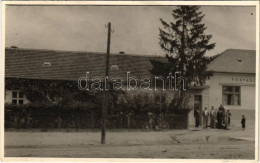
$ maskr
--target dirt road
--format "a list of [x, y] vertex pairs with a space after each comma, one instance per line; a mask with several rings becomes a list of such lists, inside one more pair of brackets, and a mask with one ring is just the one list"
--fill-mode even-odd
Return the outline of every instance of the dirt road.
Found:
[[28, 131], [12, 132], [10, 131], [5, 133], [5, 157], [54, 157], [103, 158], [177, 158], [210, 159], [254, 159], [255, 146], [254, 135], [251, 133], [238, 130], [198, 129], [192, 129], [188, 130], [171, 130], [163, 132], [157, 132], [153, 131], [149, 132], [144, 132], [137, 130], [120, 130], [108, 131], [107, 136], [106, 145], [100, 145], [100, 132], [80, 131], [82, 132], [36, 132]]
[[228, 144], [223, 142], [219, 143], [213, 143], [181, 144], [159, 145], [137, 145], [119, 146], [121, 145], [89, 146], [39, 146], [17, 147], [6, 147], [6, 157], [10, 156], [15, 157], [62, 157], [91, 158], [162, 158], [197, 159], [254, 159], [254, 142], [248, 142], [244, 141], [239, 143], [235, 142], [229, 142]]

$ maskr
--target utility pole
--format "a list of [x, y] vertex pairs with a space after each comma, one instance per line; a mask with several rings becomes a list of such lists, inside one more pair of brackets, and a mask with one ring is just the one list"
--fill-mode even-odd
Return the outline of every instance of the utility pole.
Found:
[[[110, 90], [106, 91], [105, 88], [103, 89], [104, 93], [103, 105], [102, 114], [102, 121], [101, 138], [101, 144], [105, 144], [106, 142], [105, 143], [106, 131], [106, 121], [107, 113], [108, 97], [108, 91]], [[109, 21], [107, 28], [108, 26], [108, 34], [107, 43], [107, 47], [106, 62], [105, 60], [106, 64], [105, 77], [108, 77], [109, 73], [109, 61], [110, 45], [111, 29], [111, 24]]]

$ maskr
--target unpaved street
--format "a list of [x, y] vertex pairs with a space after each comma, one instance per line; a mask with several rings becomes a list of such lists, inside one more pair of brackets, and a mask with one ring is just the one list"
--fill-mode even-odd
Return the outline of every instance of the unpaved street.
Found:
[[6, 156], [23, 157], [60, 157], [93, 158], [152, 158], [182, 158], [205, 159], [210, 159], [208, 158], [217, 159], [254, 159], [254, 150], [251, 146], [255, 145], [251, 142], [240, 142], [238, 145], [237, 142], [231, 142], [227, 144], [222, 142], [223, 143], [193, 144], [187, 144], [153, 145], [145, 145], [113, 146], [109, 145], [101, 146], [62, 146], [41, 146], [27, 147], [7, 148]]
[[254, 159], [255, 146], [254, 135], [251, 133], [238, 130], [199, 129], [191, 129], [187, 130], [173, 130], [158, 132], [155, 131], [145, 132], [138, 130], [114, 130], [108, 131], [106, 145], [100, 145], [100, 131], [94, 131], [68, 132], [62, 131], [58, 132], [22, 131], [17, 132], [13, 131], [9, 131], [5, 133], [5, 156], [8, 157], [12, 156], [17, 157], [65, 157], [106, 158], [110, 157], [117, 158], [171, 158], [216, 159]]

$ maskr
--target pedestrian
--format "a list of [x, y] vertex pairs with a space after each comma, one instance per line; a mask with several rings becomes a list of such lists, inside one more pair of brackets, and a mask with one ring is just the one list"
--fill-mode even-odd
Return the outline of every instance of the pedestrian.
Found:
[[221, 124], [221, 128], [224, 129], [226, 128], [226, 111], [224, 107], [222, 106], [224, 105], [220, 105], [221, 113], [222, 117]]
[[223, 118], [223, 109], [224, 109], [222, 105], [220, 105], [220, 106], [217, 113], [217, 121], [218, 127], [217, 125], [218, 129], [219, 129], [223, 128], [222, 124]]
[[220, 123], [221, 119], [220, 121], [221, 114], [220, 116], [221, 112], [220, 114], [220, 108], [217, 113], [217, 128], [220, 129], [220, 125], [221, 127]]
[[231, 121], [231, 117], [232, 113], [231, 115], [230, 110], [227, 110], [228, 122], [228, 129], [230, 126]]
[[224, 119], [223, 123], [224, 121], [224, 129], [228, 129], [228, 113], [229, 115], [228, 111], [225, 111], [224, 109], [223, 113], [224, 117], [223, 115]]
[[207, 107], [205, 107], [205, 111], [204, 109], [203, 113], [204, 127], [207, 128], [208, 126], [209, 113], [207, 109]]
[[242, 117], [241, 121], [242, 127], [243, 132], [245, 130], [246, 120], [245, 116], [243, 114]]
[[195, 123], [195, 127], [199, 127], [199, 120], [200, 116], [199, 107], [195, 107], [194, 112]]
[[212, 106], [212, 109], [210, 113], [210, 127], [212, 128], [216, 128], [216, 122], [215, 124], [216, 118], [216, 112], [214, 108], [214, 106]]

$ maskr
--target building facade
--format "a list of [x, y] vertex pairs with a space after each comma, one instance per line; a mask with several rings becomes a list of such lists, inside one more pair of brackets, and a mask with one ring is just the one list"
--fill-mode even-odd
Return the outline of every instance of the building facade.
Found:
[[[208, 66], [208, 70], [213, 72], [213, 74], [204, 86], [196, 87], [191, 87], [186, 91], [186, 95], [190, 97], [188, 104], [189, 108], [199, 107], [201, 113], [207, 107], [210, 111], [212, 107], [217, 109], [221, 104], [227, 109], [241, 109], [245, 110], [250, 109], [255, 109], [255, 98], [256, 60], [256, 52], [252, 50], [248, 50], [228, 49], [216, 57]], [[86, 75], [87, 70], [89, 73], [89, 77], [102, 76], [105, 74], [105, 54], [100, 53], [57, 51], [45, 50], [21, 49], [17, 48], [6, 48], [5, 78], [20, 79], [62, 80], [66, 80], [77, 81], [79, 77]], [[110, 76], [126, 77], [126, 72], [131, 72], [131, 75], [136, 77], [139, 79], [143, 77], [148, 77], [155, 78], [150, 72], [152, 66], [149, 60], [159, 60], [163, 62], [168, 61], [163, 57], [158, 57], [138, 55], [118, 54], [111, 54], [110, 59]], [[9, 104], [13, 103], [19, 105], [26, 104], [30, 102], [25, 95], [25, 93], [18, 89], [5, 89], [5, 103]], [[168, 105], [174, 96], [173, 91], [169, 90], [164, 91], [160, 90], [157, 91], [137, 90], [132, 94], [149, 94], [152, 96], [156, 96], [156, 94], [160, 94], [161, 99], [165, 100]], [[189, 124], [194, 126], [194, 116], [192, 110], [189, 115]]]
[[[194, 99], [193, 105], [199, 107], [201, 112], [207, 107], [210, 111], [213, 107], [217, 110], [222, 103], [225, 109], [234, 110], [251, 110], [255, 109], [256, 85], [255, 87], [256, 73], [256, 52], [253, 50], [228, 49], [216, 57], [213, 62], [208, 65], [208, 70], [214, 73], [206, 83], [207, 88], [204, 89], [199, 93], [193, 95]], [[192, 112], [189, 116], [190, 120], [190, 125], [194, 124], [194, 117]]]

